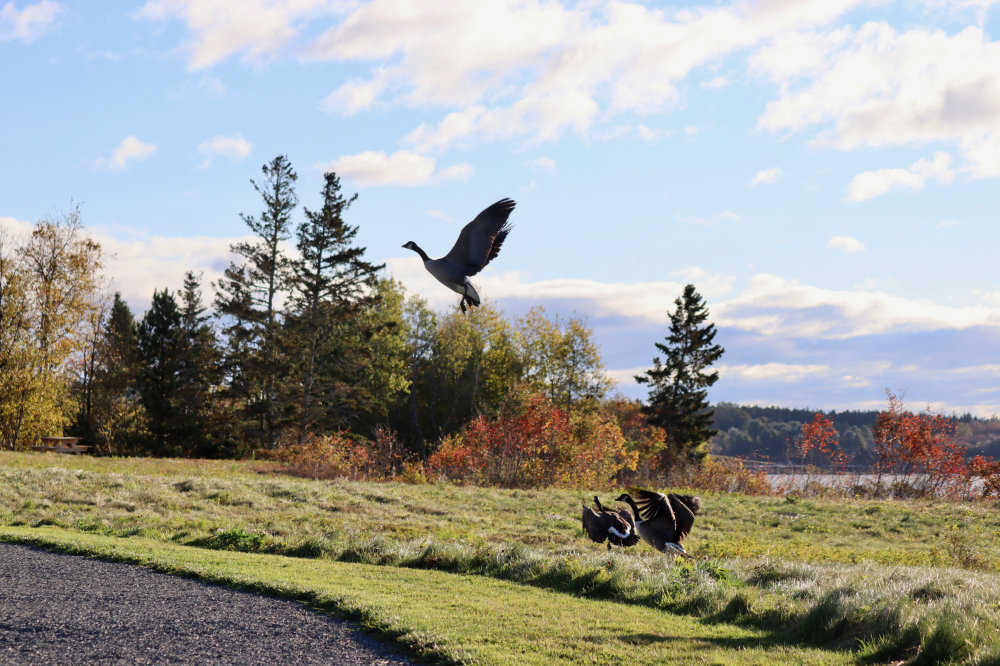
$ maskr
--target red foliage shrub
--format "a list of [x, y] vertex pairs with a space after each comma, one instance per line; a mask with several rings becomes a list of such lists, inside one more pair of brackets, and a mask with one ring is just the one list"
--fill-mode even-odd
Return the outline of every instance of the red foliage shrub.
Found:
[[286, 464], [289, 473], [309, 478], [322, 479], [344, 478], [353, 480], [368, 479], [379, 476], [375, 473], [375, 458], [369, 446], [346, 436], [342, 431], [332, 434], [320, 436], [310, 434], [299, 444], [288, 445], [272, 451], [268, 457]]
[[915, 414], [904, 409], [901, 401], [888, 389], [889, 408], [878, 415], [873, 430], [876, 455], [876, 470], [879, 486], [885, 474], [905, 475], [913, 489], [921, 493], [936, 494], [947, 490], [948, 484], [967, 476], [967, 468], [964, 457], [965, 449], [955, 442], [955, 425], [953, 421], [941, 415], [926, 413]]
[[981, 498], [1000, 497], [1000, 461], [994, 460], [977, 454], [970, 462], [969, 469], [969, 476], [973, 478], [981, 479], [982, 485], [980, 494]]
[[544, 396], [520, 389], [512, 392], [496, 418], [479, 417], [470, 422], [460, 434], [446, 438], [429, 460], [427, 467], [431, 474], [478, 484], [511, 487], [532, 487], [561, 486], [598, 488], [608, 486], [623, 468], [635, 468], [636, 454], [629, 450], [617, 425], [595, 413], [579, 414], [572, 419], [566, 412], [556, 407]]
[[831, 420], [821, 413], [816, 413], [811, 421], [803, 424], [799, 435], [789, 448], [789, 459], [805, 466], [824, 468], [832, 468], [836, 471], [843, 471], [853, 456], [846, 453], [840, 448], [839, 435]]

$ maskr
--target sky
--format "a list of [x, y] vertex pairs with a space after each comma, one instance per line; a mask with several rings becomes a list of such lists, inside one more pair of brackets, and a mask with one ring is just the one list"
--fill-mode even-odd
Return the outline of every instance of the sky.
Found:
[[346, 192], [360, 195], [345, 216], [370, 258], [441, 313], [457, 306], [457, 296], [433, 280], [403, 243], [413, 239], [433, 257], [447, 252], [464, 223], [504, 196], [515, 199], [514, 228], [498, 258], [474, 279], [480, 293], [514, 319], [539, 304], [552, 316], [585, 318], [623, 395], [644, 399], [648, 390], [632, 377], [650, 367], [684, 284], [693, 283], [704, 298], [725, 351], [710, 400], [837, 410], [882, 408], [888, 387], [915, 409], [1000, 416], [1000, 41], [996, 41], [1000, 0], [749, 0], [685, 2], [514, 0], [170, 0], [82, 2], [0, 0], [0, 225], [16, 235], [79, 204], [85, 228], [108, 252], [107, 275], [138, 315], [147, 309], [154, 289], [179, 289], [185, 270], [202, 271], [207, 285], [230, 263], [229, 246], [249, 233], [239, 214], [259, 215], [262, 203], [250, 182], [275, 155], [286, 155], [298, 173], [296, 222], [305, 208], [318, 209], [324, 171], [337, 171]]

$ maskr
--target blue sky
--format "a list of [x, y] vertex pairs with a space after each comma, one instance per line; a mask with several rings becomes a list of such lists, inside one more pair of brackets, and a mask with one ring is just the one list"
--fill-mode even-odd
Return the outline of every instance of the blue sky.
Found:
[[154, 288], [178, 288], [185, 269], [203, 270], [209, 282], [228, 264], [227, 246], [248, 232], [238, 213], [259, 213], [260, 201], [249, 182], [274, 155], [286, 154], [298, 172], [300, 203], [316, 209], [324, 170], [334, 169], [358, 199], [347, 215], [372, 257], [439, 311], [455, 306], [454, 295], [432, 280], [402, 243], [414, 239], [434, 257], [447, 251], [461, 226], [487, 205], [505, 196], [515, 198], [514, 230], [498, 259], [477, 278], [480, 293], [514, 317], [540, 303], [552, 314], [585, 316], [624, 395], [645, 396], [630, 377], [649, 366], [676, 296], [691, 281], [705, 298], [726, 351], [712, 400], [834, 409], [880, 407], [888, 386], [915, 407], [1000, 416], [1000, 226], [1000, 42], [994, 41], [1000, 2], [992, 0], [788, 0], [678, 3], [626, 2], [351, 0], [158, 0], [102, 3], [0, 1], [0, 225], [15, 233], [78, 202], [88, 229], [111, 254], [107, 275], [139, 313], [147, 307]]

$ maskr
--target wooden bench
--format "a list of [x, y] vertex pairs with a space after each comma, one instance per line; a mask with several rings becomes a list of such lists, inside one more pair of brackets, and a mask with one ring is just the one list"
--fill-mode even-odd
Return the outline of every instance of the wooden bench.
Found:
[[42, 444], [33, 446], [31, 450], [45, 452], [51, 452], [73, 454], [82, 454], [89, 450], [90, 445], [77, 445], [81, 437], [41, 437]]

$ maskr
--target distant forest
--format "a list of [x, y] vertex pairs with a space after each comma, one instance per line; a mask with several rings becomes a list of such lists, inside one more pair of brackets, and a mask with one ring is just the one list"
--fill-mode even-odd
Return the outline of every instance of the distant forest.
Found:
[[[853, 465], [870, 466], [875, 460], [872, 432], [879, 411], [830, 411], [798, 408], [742, 406], [726, 402], [716, 404], [714, 427], [718, 432], [711, 441], [711, 452], [721, 455], [783, 463], [787, 461], [788, 446], [799, 434], [803, 424], [811, 420], [816, 413], [821, 413], [831, 420], [839, 435], [841, 447], [853, 457]], [[956, 440], [968, 449], [969, 455], [1000, 457], [1000, 418], [982, 419], [967, 414], [952, 417], [956, 430]]]

